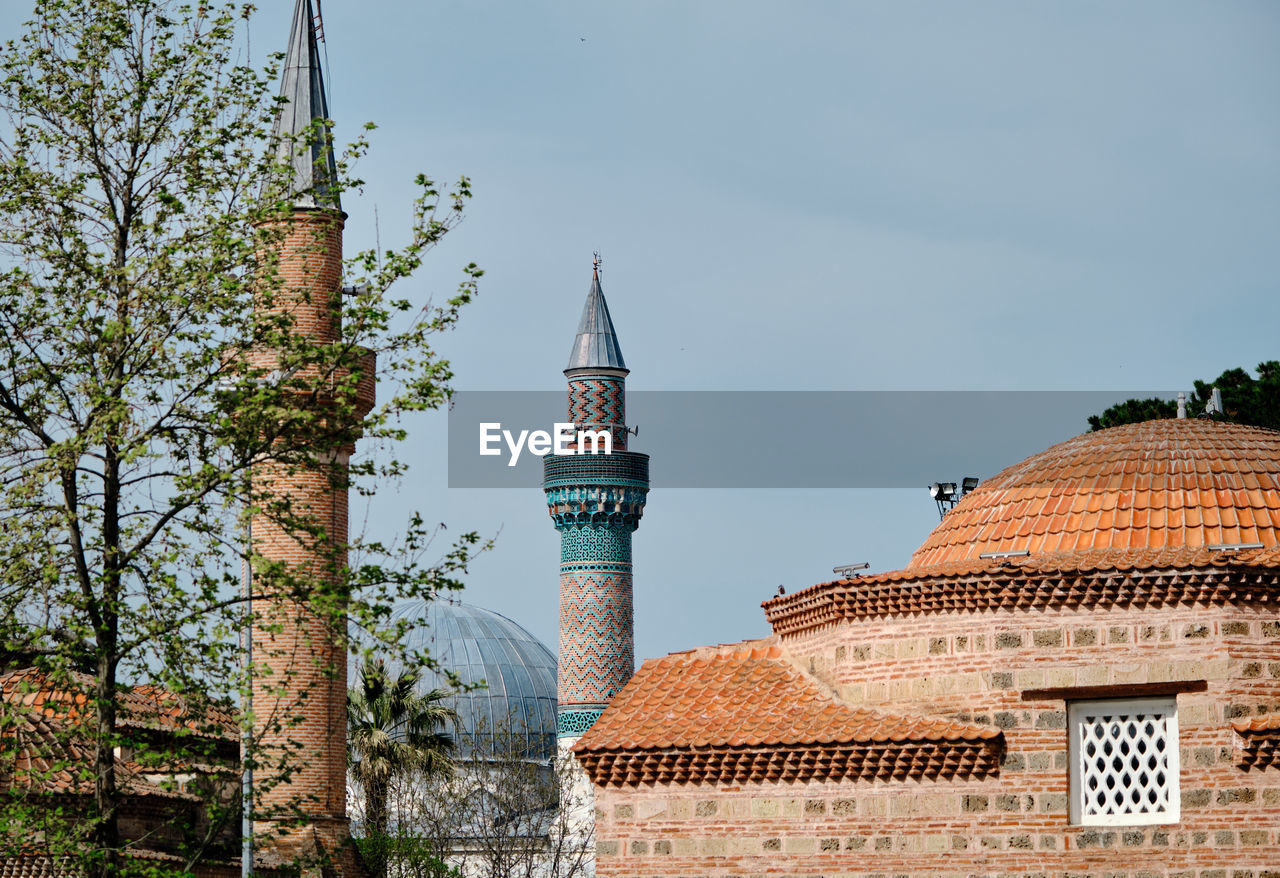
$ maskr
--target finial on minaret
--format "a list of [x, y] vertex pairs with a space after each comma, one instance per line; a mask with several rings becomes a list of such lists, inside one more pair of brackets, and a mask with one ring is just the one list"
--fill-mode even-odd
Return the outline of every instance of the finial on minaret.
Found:
[[599, 250], [593, 252], [593, 274], [598, 278], [599, 271], [602, 260]]
[[305, 209], [323, 208], [340, 209], [339, 198], [332, 185], [336, 177], [336, 166], [328, 124], [330, 120], [317, 40], [317, 27], [310, 0], [296, 0], [288, 49], [283, 69], [280, 93], [281, 103], [276, 116], [273, 132], [278, 144], [278, 157], [281, 163], [292, 166], [292, 180], [288, 183], [293, 207]]

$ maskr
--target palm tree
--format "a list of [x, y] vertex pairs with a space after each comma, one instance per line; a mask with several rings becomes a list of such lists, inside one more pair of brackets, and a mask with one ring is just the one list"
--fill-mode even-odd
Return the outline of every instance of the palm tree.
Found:
[[348, 763], [353, 777], [363, 790], [365, 802], [366, 837], [377, 840], [366, 851], [366, 863], [374, 878], [385, 878], [389, 788], [393, 779], [410, 774], [429, 776], [452, 773], [451, 753], [454, 743], [452, 736], [440, 729], [457, 718], [454, 710], [443, 703], [449, 693], [438, 688], [422, 695], [415, 691], [420, 676], [418, 671], [403, 671], [391, 680], [382, 658], [372, 658], [361, 665], [359, 685], [348, 691]]

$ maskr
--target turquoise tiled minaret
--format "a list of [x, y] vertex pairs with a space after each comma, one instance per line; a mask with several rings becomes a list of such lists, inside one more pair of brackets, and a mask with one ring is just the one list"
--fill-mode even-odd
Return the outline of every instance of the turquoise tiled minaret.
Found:
[[558, 733], [561, 738], [578, 738], [591, 726], [609, 701], [633, 675], [634, 663], [632, 580], [632, 536], [642, 516], [649, 484], [647, 455], [628, 451], [625, 420], [625, 379], [628, 375], [599, 280], [598, 258], [566, 374], [569, 382], [568, 413], [577, 430], [610, 434], [613, 451], [544, 457], [544, 487], [551, 516], [561, 536], [560, 593], [560, 635], [558, 673]]

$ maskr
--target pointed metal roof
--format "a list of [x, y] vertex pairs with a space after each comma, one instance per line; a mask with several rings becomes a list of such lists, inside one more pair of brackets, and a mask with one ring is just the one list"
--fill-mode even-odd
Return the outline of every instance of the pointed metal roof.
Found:
[[281, 162], [293, 166], [293, 181], [290, 187], [294, 206], [300, 208], [340, 208], [338, 196], [332, 189], [332, 182], [336, 177], [336, 163], [328, 130], [314, 123], [330, 119], [317, 44], [315, 23], [310, 0], [296, 0], [290, 38], [281, 81], [280, 97], [285, 99], [278, 110], [274, 128]]
[[598, 261], [593, 269], [593, 279], [584, 308], [566, 372], [586, 368], [603, 368], [627, 371], [610, 315], [599, 280]]

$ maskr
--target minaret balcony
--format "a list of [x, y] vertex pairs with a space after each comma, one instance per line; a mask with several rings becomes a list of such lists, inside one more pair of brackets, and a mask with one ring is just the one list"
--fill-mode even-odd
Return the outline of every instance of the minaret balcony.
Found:
[[634, 488], [646, 494], [649, 487], [649, 455], [641, 453], [626, 451], [615, 451], [609, 454], [593, 454], [549, 455], [543, 458], [544, 476], [544, 491], [562, 487], [603, 488]]

